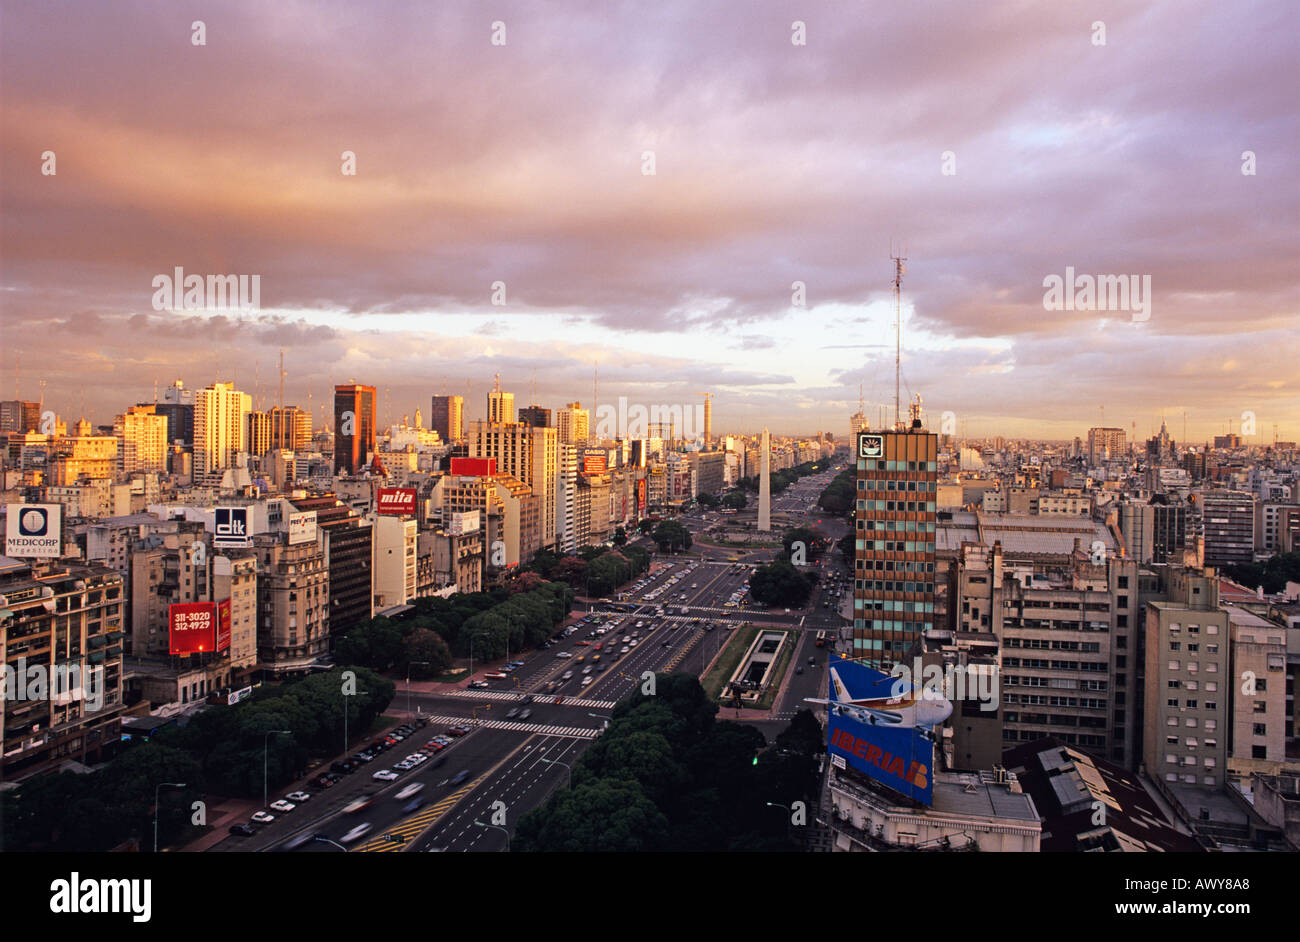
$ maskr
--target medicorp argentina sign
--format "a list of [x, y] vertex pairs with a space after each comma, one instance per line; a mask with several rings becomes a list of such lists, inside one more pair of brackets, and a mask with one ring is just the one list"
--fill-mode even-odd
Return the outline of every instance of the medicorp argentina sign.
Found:
[[61, 504], [8, 504], [7, 509], [5, 555], [17, 558], [27, 557], [58, 558], [61, 554]]

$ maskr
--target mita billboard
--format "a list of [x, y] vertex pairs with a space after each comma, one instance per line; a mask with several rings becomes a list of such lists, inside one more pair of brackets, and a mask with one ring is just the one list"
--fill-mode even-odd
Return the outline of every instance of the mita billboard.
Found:
[[828, 750], [835, 765], [842, 768], [846, 765], [909, 798], [928, 805], [932, 804], [934, 737], [933, 726], [951, 715], [952, 703], [938, 694], [900, 682], [899, 678], [846, 659], [831, 661], [829, 698], [807, 700], [828, 707]]
[[417, 491], [413, 488], [379, 488], [377, 492], [376, 503], [377, 512], [381, 515], [414, 515], [416, 508]]

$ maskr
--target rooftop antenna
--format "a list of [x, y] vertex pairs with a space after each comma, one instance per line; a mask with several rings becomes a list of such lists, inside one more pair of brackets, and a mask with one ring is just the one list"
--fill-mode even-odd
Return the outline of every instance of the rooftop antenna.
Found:
[[860, 381], [859, 388], [859, 414], [862, 414], [865, 418], [863, 389], [863, 385]]
[[15, 400], [20, 399], [19, 381], [20, 355], [15, 352], [14, 384], [14, 396]]
[[535, 392], [536, 386], [536, 370], [534, 369], [532, 373], [532, 376], [530, 384], [530, 406], [536, 404], [536, 396]]
[[598, 387], [598, 360], [593, 360], [593, 400], [592, 404], [593, 416], [597, 410], [597, 405], [598, 401], [597, 397]]
[[901, 283], [906, 270], [906, 242], [903, 242], [900, 254], [894, 255], [895, 250], [891, 244], [891, 258], [894, 262], [895, 271], [894, 282], [894, 291], [896, 314], [896, 350], [894, 411], [895, 419], [894, 426], [896, 430], [901, 429], [900, 390], [902, 317], [901, 310]]

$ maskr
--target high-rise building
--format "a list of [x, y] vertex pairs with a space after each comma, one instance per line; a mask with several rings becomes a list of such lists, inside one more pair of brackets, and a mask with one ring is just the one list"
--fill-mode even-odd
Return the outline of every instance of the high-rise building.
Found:
[[1187, 521], [1187, 506], [1183, 500], [1158, 493], [1148, 502], [1127, 501], [1121, 504], [1118, 519], [1119, 528], [1124, 536], [1128, 555], [1142, 563], [1157, 563], [1180, 562], [1186, 545]]
[[1254, 551], [1255, 495], [1244, 492], [1207, 492], [1201, 496], [1202, 530], [1204, 538], [1204, 565], [1214, 567], [1236, 564], [1249, 564], [1252, 560]]
[[1087, 456], [1090, 465], [1095, 465], [1103, 460], [1116, 459], [1124, 456], [1126, 439], [1124, 430], [1120, 428], [1106, 427], [1093, 427], [1088, 430]]
[[0, 432], [33, 432], [39, 430], [40, 406], [38, 402], [15, 400], [0, 401]]
[[500, 389], [498, 380], [493, 390], [488, 393], [487, 402], [487, 419], [488, 423], [507, 424], [516, 423], [516, 413], [513, 393], [505, 392]]
[[557, 539], [557, 486], [559, 471], [558, 437], [556, 429], [534, 427], [517, 423], [498, 423], [475, 421], [470, 424], [467, 439], [471, 458], [495, 458], [498, 473], [506, 474], [526, 484], [541, 501], [541, 547], [552, 547]]
[[537, 427], [549, 427], [551, 423], [551, 410], [539, 406], [535, 404], [519, 411], [519, 423]]
[[590, 414], [588, 410], [582, 408], [579, 402], [566, 403], [564, 408], [557, 410], [556, 423], [560, 441], [569, 444], [580, 444], [590, 438]]
[[262, 411], [253, 411], [248, 414], [248, 431], [247, 436], [249, 454], [260, 456], [271, 450], [271, 418], [268, 412]]
[[277, 406], [269, 410], [270, 424], [270, 448], [288, 450], [296, 452], [310, 449], [312, 431], [310, 415], [304, 410], [296, 406]]
[[247, 451], [247, 417], [251, 411], [251, 397], [246, 393], [236, 390], [232, 383], [214, 383], [194, 393], [193, 444], [193, 472], [196, 476], [235, 467], [235, 455]]
[[118, 439], [118, 472], [128, 474], [137, 471], [165, 471], [167, 454], [167, 417], [156, 414], [153, 406], [135, 406], [114, 418], [114, 434]]
[[461, 441], [464, 436], [463, 411], [464, 397], [454, 395], [432, 396], [430, 419], [430, 428], [438, 433], [443, 442], [451, 444]]
[[1173, 569], [1168, 599], [1148, 601], [1145, 624], [1145, 695], [1143, 756], [1148, 774], [1170, 785], [1222, 787], [1230, 737], [1229, 706], [1235, 680], [1231, 672], [1228, 612], [1219, 605], [1219, 578], [1197, 570]]
[[935, 518], [938, 436], [923, 430], [917, 420], [911, 429], [860, 433], [855, 444], [857, 459], [857, 490], [854, 618], [851, 642], [852, 656], [863, 658], [868, 665], [888, 672], [934, 625], [935, 579]]
[[335, 474], [357, 475], [368, 463], [371, 455], [375, 450], [376, 430], [376, 390], [373, 386], [347, 384], [335, 386], [334, 410], [335, 414], [334, 469]]

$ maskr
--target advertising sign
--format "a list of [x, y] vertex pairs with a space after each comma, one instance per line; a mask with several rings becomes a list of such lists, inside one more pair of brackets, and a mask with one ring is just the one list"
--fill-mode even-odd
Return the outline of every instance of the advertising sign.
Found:
[[248, 509], [244, 507], [216, 507], [213, 546], [218, 549], [231, 548], [245, 548], [252, 545], [251, 536], [248, 520]]
[[450, 525], [450, 534], [455, 535], [460, 535], [477, 531], [479, 527], [479, 511], [458, 512], [451, 514]]
[[884, 456], [884, 446], [883, 435], [875, 433], [860, 433], [858, 437], [858, 458], [879, 458]]
[[61, 516], [62, 506], [58, 504], [7, 504], [5, 555], [12, 557], [58, 558], [61, 554]]
[[227, 598], [217, 603], [216, 651], [222, 651], [229, 648], [231, 639], [231, 599]]
[[411, 515], [415, 514], [417, 493], [414, 488], [379, 488], [377, 492], [376, 507], [379, 515]]
[[253, 687], [247, 686], [231, 692], [227, 696], [227, 705], [232, 706], [251, 696]]
[[304, 512], [293, 513], [288, 516], [288, 544], [293, 545], [315, 541], [317, 533], [317, 512], [313, 510]]
[[170, 630], [169, 639], [169, 653], [174, 655], [214, 651], [216, 646], [216, 604], [211, 602], [170, 604], [169, 609]]
[[895, 677], [846, 659], [831, 661], [829, 699], [812, 701], [828, 706], [828, 751], [835, 765], [844, 764], [909, 798], [931, 806], [932, 802], [934, 759], [934, 725], [951, 714], [952, 704], [941, 696], [932, 696]]
[[497, 473], [496, 458], [489, 458], [452, 457], [450, 463], [450, 473], [454, 475], [479, 476], [493, 476]]
[[605, 455], [583, 455], [583, 473], [597, 473], [607, 471], [607, 459]]

